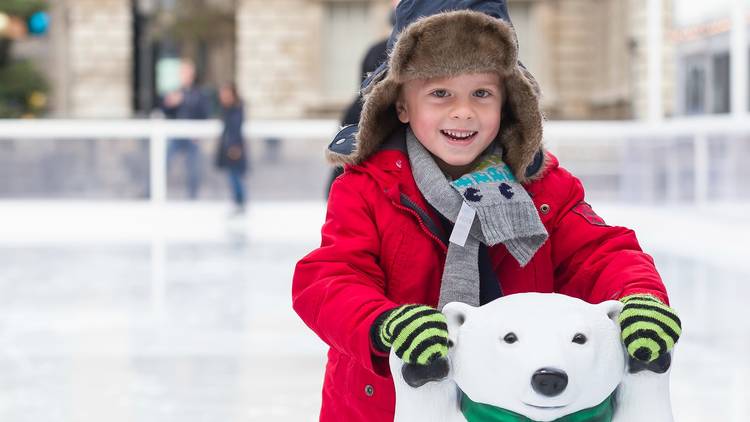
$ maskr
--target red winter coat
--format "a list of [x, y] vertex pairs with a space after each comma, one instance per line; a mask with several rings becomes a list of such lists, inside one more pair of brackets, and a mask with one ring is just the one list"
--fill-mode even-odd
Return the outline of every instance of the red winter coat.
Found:
[[[324, 384], [320, 421], [393, 421], [395, 398], [387, 358], [373, 352], [369, 335], [371, 324], [379, 314], [400, 304], [417, 303], [437, 306], [447, 248], [438, 235], [443, 228], [414, 183], [407, 154], [398, 150], [381, 150], [359, 166], [348, 166], [344, 174], [335, 181], [331, 189], [326, 220], [322, 228], [322, 244], [296, 265], [292, 289], [294, 309], [311, 329], [330, 346]], [[594, 303], [642, 292], [667, 300], [665, 289], [650, 256], [642, 252], [632, 230], [607, 226], [584, 201], [584, 192], [580, 181], [558, 165], [557, 159], [549, 154], [543, 177], [524, 186], [531, 196], [550, 238], [523, 269], [501, 244], [490, 249], [490, 256], [504, 295], [525, 292], [559, 292]]]

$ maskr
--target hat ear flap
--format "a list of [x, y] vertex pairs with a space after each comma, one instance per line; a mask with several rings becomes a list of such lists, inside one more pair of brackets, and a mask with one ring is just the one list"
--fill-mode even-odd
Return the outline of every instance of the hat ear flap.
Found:
[[[363, 159], [371, 155], [388, 135], [400, 125], [395, 108], [395, 104], [399, 94], [400, 87], [389, 74], [383, 81], [376, 83], [365, 97], [363, 108], [360, 118], [355, 150], [350, 156], [344, 158], [343, 164], [357, 164]], [[339, 156], [334, 162], [340, 163]]]
[[528, 71], [519, 65], [512, 73], [506, 76], [504, 85], [506, 94], [506, 99], [503, 105], [503, 117], [499, 139], [503, 149], [504, 155], [503, 159], [511, 168], [517, 179], [522, 183], [530, 181], [543, 170], [544, 166], [540, 166], [540, 171], [535, 175], [526, 175], [526, 168], [532, 164], [537, 153], [542, 146], [543, 132], [543, 118], [539, 105], [540, 90], [538, 84]]

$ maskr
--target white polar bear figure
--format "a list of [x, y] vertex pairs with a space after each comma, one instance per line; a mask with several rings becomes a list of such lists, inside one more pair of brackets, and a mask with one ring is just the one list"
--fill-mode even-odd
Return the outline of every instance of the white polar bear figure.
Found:
[[391, 352], [390, 363], [396, 390], [395, 422], [427, 421], [464, 422], [468, 420], [461, 409], [462, 398], [471, 398], [467, 403], [480, 403], [491, 409], [502, 409], [535, 421], [553, 421], [566, 417], [580, 416], [609, 402], [613, 422], [673, 422], [669, 392], [669, 354], [659, 371], [645, 370], [636, 373], [635, 362], [630, 364], [620, 337], [620, 329], [617, 320], [623, 305], [618, 301], [608, 301], [595, 305], [568, 296], [557, 294], [525, 293], [505, 296], [479, 308], [456, 302], [447, 304], [442, 310], [447, 319], [451, 346], [448, 358], [448, 375], [440, 381], [432, 381], [416, 388], [407, 384], [404, 375], [410, 376], [402, 361]]

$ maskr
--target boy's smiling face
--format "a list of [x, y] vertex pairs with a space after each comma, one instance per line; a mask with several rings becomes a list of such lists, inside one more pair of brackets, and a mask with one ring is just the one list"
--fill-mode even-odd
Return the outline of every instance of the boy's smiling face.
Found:
[[494, 73], [480, 73], [478, 74], [464, 74], [451, 78], [418, 79], [404, 83], [396, 106], [399, 120], [404, 123], [408, 123], [419, 141], [434, 156], [439, 167], [455, 179], [471, 170], [480, 155], [497, 137], [500, 127], [503, 92], [500, 77]]

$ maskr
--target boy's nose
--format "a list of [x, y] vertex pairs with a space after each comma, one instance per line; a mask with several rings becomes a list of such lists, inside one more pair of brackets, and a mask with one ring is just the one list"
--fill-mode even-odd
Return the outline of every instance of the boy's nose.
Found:
[[474, 113], [470, 106], [466, 104], [457, 104], [454, 108], [452, 112], [452, 119], [461, 119], [470, 120], [474, 118]]

